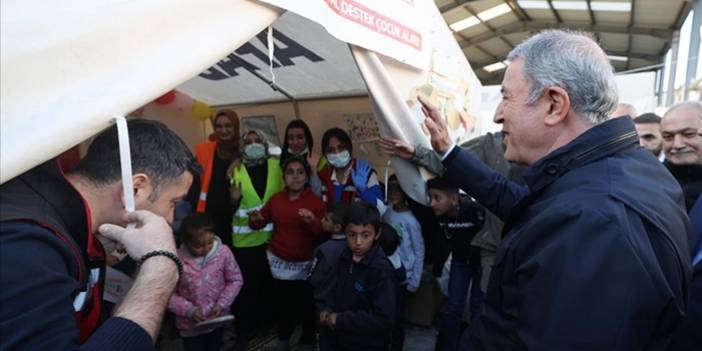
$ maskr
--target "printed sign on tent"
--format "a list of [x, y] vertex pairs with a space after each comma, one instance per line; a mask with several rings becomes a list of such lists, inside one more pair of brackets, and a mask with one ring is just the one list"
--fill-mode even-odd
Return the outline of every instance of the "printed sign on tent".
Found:
[[260, 0], [296, 13], [322, 25], [329, 33], [341, 40], [382, 54], [393, 58], [401, 62], [423, 70], [428, 69], [430, 62], [429, 23], [426, 19], [425, 14], [428, 9], [435, 6], [432, 0], [327, 0], [305, 1], [270, 0]]
[[259, 103], [288, 100], [283, 91], [298, 99], [366, 95], [366, 91], [364, 83], [353, 59], [347, 44], [333, 37], [319, 24], [291, 12], [286, 12], [273, 24], [272, 39], [270, 44], [274, 46], [272, 58], [272, 70], [275, 75], [276, 90], [267, 82], [272, 81], [268, 51], [269, 42], [266, 30], [262, 31], [238, 48], [195, 77], [180, 85], [177, 90], [185, 93], [198, 100], [214, 105], [232, 105], [244, 103]]

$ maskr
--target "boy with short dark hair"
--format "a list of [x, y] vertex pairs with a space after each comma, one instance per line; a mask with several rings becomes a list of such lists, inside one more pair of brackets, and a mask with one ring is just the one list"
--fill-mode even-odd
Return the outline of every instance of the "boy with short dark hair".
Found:
[[397, 289], [397, 294], [396, 298], [397, 304], [397, 319], [391, 334], [390, 347], [390, 351], [402, 351], [403, 349], [405, 334], [405, 317], [407, 274], [400, 256], [399, 248], [401, 239], [397, 228], [388, 223], [382, 223], [380, 229], [380, 236], [378, 240], [378, 244], [382, 249], [395, 271], [395, 286]]
[[334, 203], [331, 208], [322, 219], [322, 230], [326, 233], [331, 233], [329, 240], [319, 245], [315, 251], [314, 261], [310, 271], [308, 281], [313, 288], [313, 294], [318, 314], [323, 307], [330, 304], [328, 301], [331, 297], [336, 281], [336, 268], [339, 258], [346, 247], [346, 237], [343, 230], [343, 219], [346, 205], [342, 203]]
[[450, 252], [452, 257], [448, 285], [448, 299], [440, 317], [439, 334], [437, 340], [437, 350], [453, 351], [457, 350], [461, 332], [462, 315], [469, 286], [472, 282], [470, 304], [471, 320], [477, 317], [482, 304], [482, 293], [480, 289], [480, 257], [479, 248], [470, 245], [474, 237], [480, 230], [484, 223], [485, 214], [483, 209], [469, 197], [460, 194], [458, 189], [443, 178], [439, 177], [427, 181], [427, 190], [430, 206], [434, 213], [438, 217], [441, 230], [440, 236], [446, 245], [446, 250], [437, 260], [434, 267], [441, 269]]
[[380, 216], [376, 206], [361, 202], [356, 202], [349, 205], [345, 213], [343, 222], [348, 246], [341, 254], [336, 271], [337, 279], [332, 300], [320, 314], [320, 326], [332, 329], [335, 349], [344, 350], [387, 350], [391, 331], [394, 326], [397, 314], [396, 302], [397, 292], [395, 273], [394, 269], [380, 247], [377, 243], [379, 236]]

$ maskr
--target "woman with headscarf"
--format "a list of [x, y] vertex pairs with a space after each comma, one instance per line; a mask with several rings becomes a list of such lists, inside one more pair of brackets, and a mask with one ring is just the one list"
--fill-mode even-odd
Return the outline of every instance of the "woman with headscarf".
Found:
[[229, 182], [227, 171], [233, 163], [239, 163], [241, 157], [239, 147], [239, 120], [237, 115], [234, 111], [226, 109], [218, 112], [212, 122], [215, 139], [216, 140], [196, 145], [196, 158], [203, 168], [203, 172], [199, 178], [194, 180], [189, 197], [192, 206], [198, 212], [206, 212], [212, 217], [215, 227], [215, 232], [226, 245], [231, 247], [232, 241], [232, 230], [231, 226], [234, 210], [229, 194]]
[[242, 164], [234, 167], [230, 180], [230, 196], [235, 209], [235, 214], [231, 223], [233, 252], [241, 269], [244, 281], [244, 285], [233, 307], [236, 318], [238, 348], [245, 348], [251, 333], [272, 319], [273, 312], [270, 304], [272, 293], [272, 276], [268, 265], [267, 244], [272, 234], [273, 225], [269, 224], [259, 229], [250, 229], [248, 213], [260, 210], [273, 195], [284, 189], [281, 169], [278, 160], [270, 157], [265, 136], [259, 130], [249, 130], [242, 135]]

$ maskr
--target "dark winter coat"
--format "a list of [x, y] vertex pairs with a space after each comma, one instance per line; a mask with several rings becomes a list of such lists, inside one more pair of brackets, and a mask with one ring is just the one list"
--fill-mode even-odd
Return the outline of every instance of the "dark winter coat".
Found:
[[680, 322], [685, 311], [691, 270], [687, 238], [689, 224], [680, 187], [667, 170], [647, 151], [639, 147], [636, 131], [630, 117], [612, 119], [590, 129], [566, 145], [552, 152], [531, 166], [525, 174], [526, 187], [510, 182], [459, 148], [454, 148], [443, 161], [450, 179], [505, 221], [502, 241], [498, 247], [482, 313], [467, 342], [469, 350], [664, 350], [669, 341], [672, 331]]
[[337, 266], [337, 281], [334, 296], [332, 310], [337, 313], [335, 331], [336, 340], [341, 350], [387, 350], [390, 334], [395, 322], [397, 314], [397, 294], [396, 273], [383, 251], [376, 243], [359, 263], [354, 263], [350, 249], [346, 248], [342, 253]]

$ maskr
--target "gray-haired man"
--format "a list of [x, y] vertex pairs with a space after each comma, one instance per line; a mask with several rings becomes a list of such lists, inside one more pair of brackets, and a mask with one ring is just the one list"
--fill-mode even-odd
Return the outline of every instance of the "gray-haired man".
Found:
[[503, 239], [498, 247], [483, 310], [477, 325], [471, 327], [465, 346], [471, 350], [660, 350], [668, 344], [672, 330], [682, 319], [690, 275], [690, 263], [686, 234], [689, 225], [679, 187], [662, 165], [638, 145], [638, 138], [631, 117], [609, 119], [617, 103], [617, 93], [611, 66], [603, 50], [589, 37], [583, 34], [552, 30], [537, 34], [519, 45], [509, 54], [510, 63], [502, 84], [503, 99], [497, 109], [494, 121], [503, 124], [507, 160], [531, 166], [524, 175], [527, 186], [520, 186], [499, 175], [453, 144], [438, 109], [422, 100], [433, 149], [442, 156], [447, 176], [457, 185], [505, 221]]

